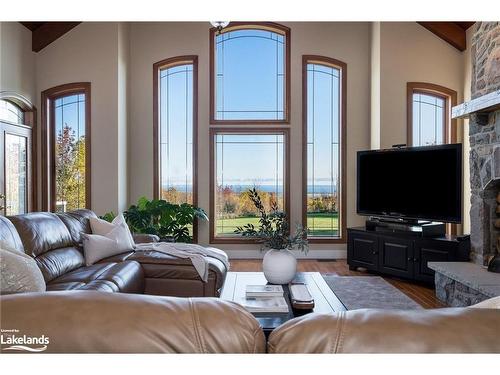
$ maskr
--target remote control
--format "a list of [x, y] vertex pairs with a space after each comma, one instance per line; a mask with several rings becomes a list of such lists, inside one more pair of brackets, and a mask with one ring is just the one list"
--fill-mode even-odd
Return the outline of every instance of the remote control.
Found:
[[299, 302], [309, 302], [313, 300], [313, 299], [308, 290], [306, 285], [304, 284], [293, 284], [291, 285], [290, 286], [290, 291], [292, 300]]

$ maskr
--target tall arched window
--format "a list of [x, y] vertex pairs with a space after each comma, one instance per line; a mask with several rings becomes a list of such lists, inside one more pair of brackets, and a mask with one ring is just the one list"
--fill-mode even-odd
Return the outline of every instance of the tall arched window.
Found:
[[33, 135], [36, 123], [36, 109], [28, 100], [21, 95], [9, 92], [0, 92], [0, 182], [0, 215], [14, 215], [23, 214], [37, 209], [36, 194], [36, 171], [35, 164], [36, 146]]
[[66, 84], [42, 91], [42, 209], [57, 212], [63, 212], [83, 208], [91, 208], [91, 169], [90, 104], [91, 100], [90, 83], [83, 82]]
[[303, 59], [303, 192], [303, 223], [309, 230], [309, 241], [314, 242], [346, 242], [346, 198], [345, 194], [346, 146], [346, 94], [347, 64], [329, 57], [305, 55]]
[[419, 82], [407, 82], [407, 144], [410, 146], [420, 146], [444, 144], [456, 142], [456, 130], [454, 125], [453, 127], [454, 120], [451, 120], [451, 107], [457, 104], [457, 95], [456, 91], [434, 84]]
[[[154, 125], [154, 197], [164, 199], [170, 202], [178, 204], [187, 203], [197, 205], [197, 175], [196, 171], [197, 145], [197, 98], [198, 56], [178, 56], [155, 63], [153, 67]], [[192, 229], [193, 241], [197, 241], [197, 229], [196, 223]]]
[[289, 105], [290, 31], [287, 27], [273, 23], [232, 23], [220, 32], [213, 28], [210, 33], [210, 72], [211, 76], [210, 109], [210, 120], [212, 124], [237, 123], [289, 123]]
[[275, 206], [289, 216], [289, 128], [261, 125], [289, 124], [290, 100], [290, 28], [276, 23], [264, 22], [249, 23], [233, 22], [221, 31], [214, 28], [210, 30], [210, 124], [223, 126], [210, 128], [210, 179], [210, 243], [246, 243], [254, 241], [234, 233], [237, 226], [248, 224], [258, 224], [258, 214], [248, 198], [248, 189], [256, 188], [267, 210]]

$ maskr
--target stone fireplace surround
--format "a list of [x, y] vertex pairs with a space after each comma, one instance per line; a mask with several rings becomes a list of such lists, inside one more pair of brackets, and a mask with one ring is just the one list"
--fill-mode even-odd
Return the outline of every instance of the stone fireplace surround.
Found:
[[467, 306], [496, 295], [500, 295], [500, 274], [488, 272], [485, 267], [490, 259], [500, 251], [500, 196], [499, 192], [500, 186], [500, 22], [476, 22], [471, 49], [472, 68], [471, 101], [452, 108], [452, 118], [469, 118], [471, 208], [470, 212], [471, 232], [471, 263], [462, 264], [442, 262], [429, 263], [429, 267], [435, 270], [436, 295], [442, 302], [452, 306]]

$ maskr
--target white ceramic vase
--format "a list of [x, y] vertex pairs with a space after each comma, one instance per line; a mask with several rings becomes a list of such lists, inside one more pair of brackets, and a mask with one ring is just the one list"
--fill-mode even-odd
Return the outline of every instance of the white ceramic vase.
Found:
[[264, 254], [263, 263], [263, 272], [267, 281], [272, 284], [287, 284], [293, 280], [296, 274], [297, 261], [292, 252], [286, 249], [282, 250], [271, 249]]

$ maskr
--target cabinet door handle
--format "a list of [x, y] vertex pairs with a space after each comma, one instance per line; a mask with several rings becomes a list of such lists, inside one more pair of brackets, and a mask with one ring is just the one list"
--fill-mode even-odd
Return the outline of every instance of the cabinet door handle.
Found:
[[418, 262], [420, 260], [418, 258], [414, 258], [413, 260], [414, 262]]
[[378, 251], [373, 251], [372, 253], [373, 255], [377, 255], [378, 253]]
[[410, 263], [413, 259], [411, 257], [408, 257], [407, 259]]

